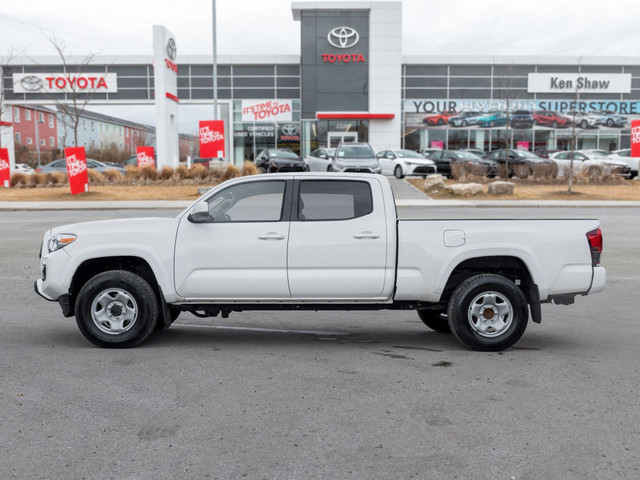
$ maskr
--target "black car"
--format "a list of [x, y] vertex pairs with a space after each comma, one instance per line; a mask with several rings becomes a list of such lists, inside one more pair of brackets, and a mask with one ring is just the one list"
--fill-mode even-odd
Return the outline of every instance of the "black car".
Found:
[[304, 171], [305, 163], [299, 156], [292, 151], [287, 149], [266, 149], [261, 151], [255, 159], [255, 164], [263, 173], [290, 172]]
[[[509, 166], [508, 176], [528, 176], [534, 173], [535, 167], [548, 167], [550, 173], [557, 172], [557, 166], [553, 160], [542, 158], [527, 150], [510, 149], [507, 151]], [[490, 160], [497, 162], [501, 165], [506, 165], [505, 149], [498, 149], [487, 154], [484, 158]]]
[[512, 128], [517, 129], [529, 129], [533, 128], [534, 123], [534, 119], [532, 113], [527, 110], [517, 110], [512, 113], [510, 123]]
[[452, 178], [452, 165], [458, 164], [463, 165], [466, 163], [481, 167], [485, 175], [492, 177], [497, 175], [498, 165], [495, 161], [485, 159], [465, 150], [441, 150], [432, 154], [429, 158], [436, 163], [437, 172], [449, 178]]

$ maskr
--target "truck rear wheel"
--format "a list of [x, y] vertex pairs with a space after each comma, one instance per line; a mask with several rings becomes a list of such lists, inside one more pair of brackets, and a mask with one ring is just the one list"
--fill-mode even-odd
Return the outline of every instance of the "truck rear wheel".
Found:
[[508, 348], [517, 342], [523, 334], [526, 328], [528, 320], [528, 307], [526, 299], [522, 291], [511, 281], [503, 276], [491, 274], [482, 274], [468, 278], [457, 287], [450, 299], [447, 312], [449, 324], [454, 335], [464, 344], [473, 350], [488, 351], [500, 351]]
[[447, 316], [446, 312], [422, 309], [417, 309], [418, 316], [426, 326], [437, 332], [446, 333], [450, 333], [451, 329], [449, 325]]
[[83, 286], [78, 295], [75, 306], [76, 318], [79, 329], [88, 340], [98, 346], [108, 348], [127, 348], [136, 346], [148, 338], [155, 328], [159, 314], [158, 302], [152, 287], [140, 276], [128, 271], [120, 270], [113, 270], [98, 274], [92, 278]]

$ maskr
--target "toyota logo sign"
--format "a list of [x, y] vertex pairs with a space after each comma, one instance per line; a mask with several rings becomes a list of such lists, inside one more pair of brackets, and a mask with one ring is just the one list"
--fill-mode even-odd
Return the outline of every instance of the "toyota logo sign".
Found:
[[337, 27], [330, 31], [327, 37], [328, 41], [333, 47], [343, 49], [351, 48], [357, 44], [359, 40], [359, 35], [356, 30], [350, 27], [343, 26], [341, 27]]
[[177, 53], [177, 49], [175, 41], [173, 38], [169, 38], [167, 42], [166, 48], [167, 56], [168, 56], [170, 60], [174, 61], [176, 58]]
[[291, 136], [292, 135], [296, 135], [299, 131], [297, 125], [287, 124], [282, 126], [282, 133], [285, 135]]
[[20, 81], [20, 83], [24, 89], [31, 92], [39, 90], [43, 88], [43, 83], [42, 79], [34, 75], [30, 75], [23, 77]]

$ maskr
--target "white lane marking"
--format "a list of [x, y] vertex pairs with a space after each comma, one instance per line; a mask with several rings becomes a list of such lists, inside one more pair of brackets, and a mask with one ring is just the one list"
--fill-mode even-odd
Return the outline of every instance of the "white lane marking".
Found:
[[255, 331], [259, 332], [278, 333], [285, 333], [306, 334], [322, 336], [333, 335], [337, 336], [344, 335], [348, 335], [351, 333], [345, 332], [323, 331], [299, 330], [271, 329], [255, 327], [220, 326], [212, 325], [201, 325], [177, 323], [173, 326], [181, 326], [197, 328], [206, 328], [226, 330]]

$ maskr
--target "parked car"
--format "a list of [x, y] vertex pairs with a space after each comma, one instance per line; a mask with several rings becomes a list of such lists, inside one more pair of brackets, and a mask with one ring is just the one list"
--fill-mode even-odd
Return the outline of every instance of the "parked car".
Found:
[[411, 176], [416, 175], [426, 177], [426, 175], [438, 173], [435, 164], [432, 160], [426, 158], [417, 152], [411, 150], [401, 149], [392, 149], [379, 152], [376, 156], [380, 164], [382, 174], [392, 174], [397, 178], [401, 179], [405, 176]]
[[477, 125], [477, 119], [486, 114], [476, 111], [467, 111], [459, 113], [455, 116], [449, 118], [448, 123], [450, 126], [457, 127], [465, 127], [470, 126]]
[[627, 126], [628, 117], [624, 116], [616, 113], [610, 110], [595, 110], [591, 112], [594, 115], [601, 116], [602, 124], [608, 127], [623, 127]]
[[553, 154], [558, 152], [562, 152], [564, 150], [558, 149], [536, 149], [534, 152], [536, 155], [542, 158], [548, 158]]
[[290, 150], [286, 149], [263, 149], [255, 159], [255, 164], [263, 173], [290, 172], [304, 171], [305, 163], [297, 154]]
[[511, 116], [510, 123], [511, 127], [515, 129], [529, 129], [533, 128], [534, 123], [534, 119], [532, 113], [527, 110], [515, 110]]
[[541, 110], [537, 111], [534, 111], [532, 115], [534, 120], [535, 124], [554, 128], [562, 128], [571, 126], [572, 122], [571, 118], [560, 113], [555, 111]]
[[446, 111], [436, 114], [424, 116], [423, 123], [432, 126], [439, 126], [447, 124], [448, 120], [453, 116], [457, 115], [457, 111]]
[[34, 169], [28, 165], [23, 163], [15, 163], [14, 167], [14, 173], [21, 173], [29, 175], [35, 173]]
[[305, 166], [305, 171], [310, 171], [325, 172], [329, 171], [332, 157], [335, 155], [335, 148], [320, 148], [313, 151], [304, 158]]
[[[59, 159], [51, 162], [36, 170], [41, 173], [49, 173], [60, 172], [67, 173], [67, 166], [66, 159]], [[125, 169], [121, 166], [108, 166], [103, 163], [93, 159], [87, 158], [86, 160], [88, 169], [92, 169], [102, 173], [109, 170], [119, 171], [121, 173], [125, 173]]]
[[457, 163], [461, 165], [466, 163], [479, 166], [483, 169], [486, 176], [497, 176], [498, 163], [492, 160], [485, 159], [478, 156], [473, 153], [463, 150], [443, 150], [433, 154], [431, 160], [433, 160], [439, 173], [449, 178], [452, 178], [452, 166]]
[[573, 168], [574, 172], [579, 172], [585, 170], [594, 175], [599, 175], [605, 173], [614, 173], [629, 178], [631, 175], [629, 166], [626, 162], [609, 157], [597, 151], [591, 150], [580, 150], [572, 152], [567, 151], [556, 153], [550, 157], [558, 166], [558, 176], [561, 177], [569, 173], [571, 166], [571, 160], [573, 157]]
[[[137, 155], [131, 155], [133, 156], [129, 156], [123, 163], [124, 168], [125, 167], [130, 166], [137, 166], [138, 162]], [[154, 155], [154, 160], [157, 167], [157, 156]]]
[[215, 157], [207, 158], [196, 157], [191, 160], [191, 167], [194, 167], [196, 165], [201, 165], [208, 169], [215, 168], [223, 167], [225, 163], [223, 159]]
[[612, 152], [609, 157], [620, 161], [624, 161], [630, 168], [630, 178], [634, 178], [638, 177], [639, 165], [640, 161], [640, 157], [631, 157], [631, 149], [623, 149], [621, 150], [617, 150]]
[[495, 112], [490, 112], [482, 115], [476, 118], [476, 124], [480, 127], [487, 128], [491, 128], [501, 126], [506, 126], [508, 122], [508, 117], [506, 113], [497, 111]]
[[379, 162], [372, 147], [367, 143], [340, 143], [336, 149], [335, 155], [332, 159], [331, 167], [331, 171], [339, 172], [381, 173], [381, 168]]
[[[557, 172], [556, 163], [549, 159], [542, 158], [527, 150], [509, 149], [507, 152], [509, 164], [508, 176], [528, 176], [533, 173], [536, 166], [544, 167], [545, 166], [549, 168], [549, 172], [553, 177]], [[502, 165], [506, 165], [505, 153], [505, 149], [499, 149], [491, 152], [483, 158], [495, 161]]]
[[596, 115], [582, 111], [569, 111], [564, 114], [571, 118], [576, 127], [579, 127], [583, 129], [590, 128], [598, 128], [602, 123], [602, 116]]

